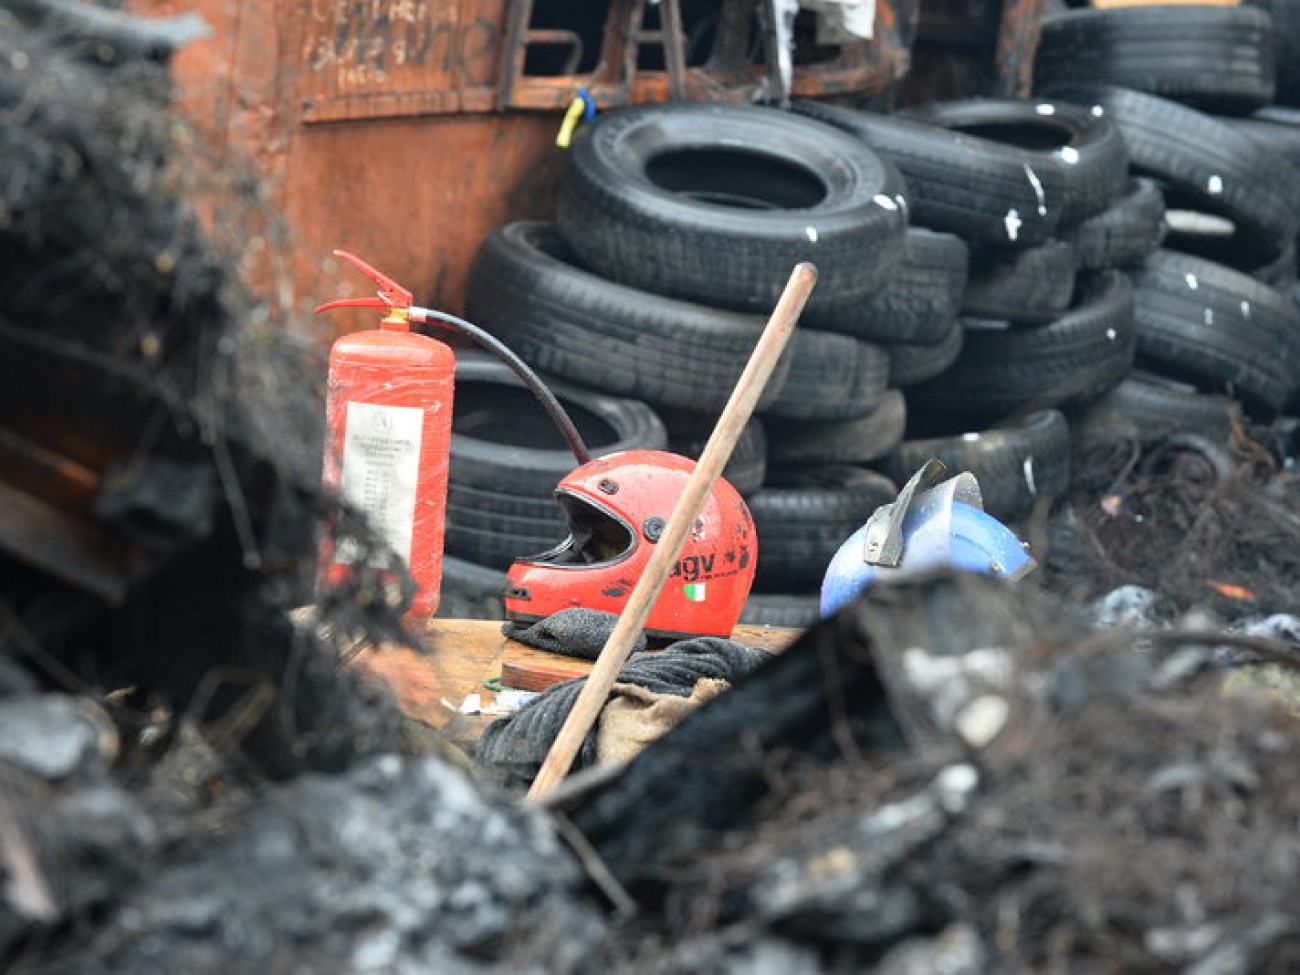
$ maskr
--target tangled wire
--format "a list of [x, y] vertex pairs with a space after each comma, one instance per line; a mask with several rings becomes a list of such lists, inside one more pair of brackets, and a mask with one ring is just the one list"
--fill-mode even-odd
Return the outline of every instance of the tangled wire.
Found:
[[1264, 447], [1262, 431], [1241, 429], [1224, 445], [1191, 434], [1174, 434], [1143, 448], [1131, 439], [1091, 444], [1075, 459], [1076, 479], [1054, 518], [1047, 561], [1049, 588], [1080, 598], [1092, 598], [1120, 584], [1132, 583], [1154, 590], [1176, 612], [1200, 606], [1230, 618], [1257, 613], [1289, 612], [1294, 609], [1293, 580], [1300, 565], [1300, 521], [1290, 504], [1300, 489], [1295, 475], [1283, 469], [1274, 452]]

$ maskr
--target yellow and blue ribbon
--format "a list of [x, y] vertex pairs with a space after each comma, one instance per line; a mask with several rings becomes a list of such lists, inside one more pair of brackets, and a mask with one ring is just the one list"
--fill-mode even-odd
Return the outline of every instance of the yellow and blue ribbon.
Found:
[[556, 138], [556, 145], [561, 148], [569, 148], [574, 133], [580, 122], [590, 122], [596, 115], [596, 103], [594, 99], [585, 87], [579, 87], [573, 99], [568, 106], [561, 126]]

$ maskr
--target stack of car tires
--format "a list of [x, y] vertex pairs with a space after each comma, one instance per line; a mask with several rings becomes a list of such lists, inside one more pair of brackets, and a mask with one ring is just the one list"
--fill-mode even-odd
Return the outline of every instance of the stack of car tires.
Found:
[[[736, 105], [655, 105], [608, 113], [584, 131], [568, 160], [555, 222], [518, 222], [498, 229], [482, 246], [471, 275], [467, 311], [534, 365], [571, 382], [645, 401], [666, 417], [673, 449], [698, 453], [794, 263], [811, 260], [820, 277], [785, 359], [758, 406], [752, 449], [731, 477], [748, 498], [759, 535], [758, 573], [747, 618], [792, 624], [813, 618], [822, 574], [834, 551], [931, 454], [979, 476], [991, 514], [1018, 519], [1068, 482], [1069, 439], [1061, 407], [1089, 402], [1119, 380], [1132, 362], [1132, 307], [1126, 279], [1103, 269], [1154, 247], [1160, 214], [1140, 233], [1113, 232], [1105, 213], [1131, 193], [1123, 145], [1109, 123], [1063, 105], [1054, 117], [1041, 104], [969, 103], [930, 107], [928, 117], [892, 118], [809, 103], [792, 112]], [[1095, 218], [1098, 256], [1076, 289], [1077, 245], [1056, 236], [1058, 229], [1082, 233]], [[974, 332], [976, 312], [1013, 321], [1010, 353]], [[925, 408], [905, 439], [914, 402]]]
[[[964, 275], [942, 278], [931, 270], [928, 293], [946, 296], [943, 311], [935, 307], [904, 352], [896, 352], [894, 382], [906, 396], [908, 416], [904, 438], [876, 466], [898, 481], [910, 475], [928, 456], [977, 475], [989, 512], [1009, 522], [1024, 518], [1062, 492], [1069, 484], [1071, 445], [1067, 414], [1088, 406], [1120, 383], [1132, 367], [1135, 345], [1132, 290], [1123, 269], [1156, 248], [1162, 232], [1162, 204], [1152, 185], [1130, 180], [1127, 152], [1117, 129], [1107, 118], [1062, 102], [979, 99], [927, 104], [887, 116], [813, 102], [797, 102], [794, 110], [842, 129], [895, 163], [907, 181], [912, 237], [934, 256], [940, 246], [967, 254]], [[852, 316], [827, 323], [836, 328], [877, 328], [874, 319]], [[910, 287], [910, 275], [900, 275], [896, 287]], [[941, 264], [931, 256], [925, 265], [932, 270]]]
[[[1300, 373], [1300, 327], [1292, 299], [1300, 191], [1300, 125], [1267, 103], [1275, 70], [1269, 14], [1254, 8], [1211, 7], [1169, 20], [1139, 8], [1069, 10], [1045, 19], [1036, 80], [1042, 96], [1026, 100], [974, 99], [919, 105], [888, 116], [819, 102], [795, 102], [791, 110], [724, 104], [656, 104], [608, 112], [580, 131], [567, 160], [554, 219], [501, 226], [483, 243], [471, 272], [466, 312], [539, 370], [576, 390], [639, 404], [662, 420], [670, 449], [698, 456], [796, 262], [812, 261], [820, 275], [801, 322], [726, 473], [750, 503], [759, 535], [758, 572], [745, 619], [798, 626], [815, 618], [821, 577], [836, 548], [930, 456], [977, 475], [988, 512], [1014, 525], [1047, 508], [1071, 483], [1071, 456], [1080, 436], [1131, 435], [1143, 443], [1177, 430], [1223, 436], [1241, 408], [1264, 418], [1290, 408]], [[481, 522], [482, 498], [454, 489], [451, 524]], [[1142, 47], [1142, 31], [1157, 20], [1173, 32]], [[1237, 45], [1215, 84], [1216, 44]], [[448, 534], [474, 542], [456, 551], [484, 554], [481, 537], [458, 530]], [[1190, 73], [1183, 55], [1199, 43], [1210, 52]], [[1165, 59], [1161, 42], [1183, 53]]]
[[1145, 445], [1171, 432], [1189, 432], [1220, 440], [1235, 416], [1266, 423], [1296, 409], [1300, 377], [1300, 319], [1295, 306], [1296, 238], [1300, 220], [1300, 113], [1270, 104], [1300, 102], [1294, 54], [1300, 41], [1300, 8], [1289, 0], [1275, 0], [1263, 6], [1083, 9], [1064, 11], [1045, 19], [1034, 78], [1038, 90], [1113, 120], [1128, 149], [1131, 171], [1150, 181], [1164, 199], [1166, 234], [1162, 247], [1132, 268], [1138, 372], [1079, 421], [1079, 430], [1088, 440], [1128, 436]]
[[[569, 154], [554, 222], [519, 222], [500, 227], [483, 243], [471, 272], [466, 312], [534, 366], [571, 384], [644, 402], [665, 420], [671, 449], [698, 456], [795, 264], [808, 260], [820, 273], [804, 316], [724, 474], [749, 500], [759, 536], [758, 580], [749, 617], [784, 623], [808, 622], [816, 611], [805, 597], [794, 614], [783, 600], [765, 600], [759, 593], [813, 593], [836, 546], [897, 491], [892, 479], [864, 465], [883, 456], [902, 434], [903, 400], [890, 389], [890, 342], [816, 326], [812, 314], [834, 318], [870, 300], [901, 272], [909, 246], [905, 186], [895, 167], [853, 138], [819, 122], [771, 108], [710, 104], [644, 105], [603, 115], [582, 131]], [[904, 329], [893, 340], [914, 338]]]

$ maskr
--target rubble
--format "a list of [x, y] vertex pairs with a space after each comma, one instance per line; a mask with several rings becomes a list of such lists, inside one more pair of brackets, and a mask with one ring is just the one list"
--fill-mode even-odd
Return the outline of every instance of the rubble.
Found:
[[[914, 939], [949, 927], [973, 932], [986, 970], [1109, 970], [1111, 966], [1218, 965], [1216, 958], [1236, 953], [1243, 970], [1264, 970], [1293, 954], [1294, 915], [1280, 906], [1295, 892], [1291, 872], [1297, 849], [1286, 823], [1300, 798], [1293, 782], [1272, 772], [1298, 732], [1294, 720], [1271, 694], [1225, 695], [1223, 672], [1209, 665], [1168, 680], [1169, 663], [1187, 648], [1176, 639], [1157, 649], [1137, 651], [1123, 630], [1097, 631], [1059, 616], [1059, 608], [978, 577], [936, 578], [872, 594], [807, 634], [776, 661], [709, 708], [693, 714], [613, 781], [574, 801], [570, 814], [615, 874], [635, 892], [652, 882], [664, 918], [684, 935], [704, 928], [757, 925], [818, 949], [826, 970], [863, 970]], [[969, 704], [993, 694], [1010, 705], [1001, 731], [974, 747], [938, 718], [949, 710], [898, 666], [908, 646], [926, 639], [949, 654], [1004, 653], [1006, 665], [962, 696]], [[822, 699], [820, 738], [805, 721], [762, 741], [762, 732], [781, 720], [754, 723], [755, 704], [777, 693]], [[750, 760], [698, 762], [702, 742], [720, 738], [725, 711], [733, 714], [729, 742]], [[879, 674], [880, 695], [853, 693], [858, 668]], [[822, 679], [800, 684], [787, 680], [801, 662]]]
[[1092, 599], [1126, 583], [1149, 589], [1166, 615], [1199, 607], [1216, 613], [1224, 620], [1293, 610], [1293, 576], [1300, 538], [1300, 523], [1291, 510], [1300, 487], [1294, 473], [1285, 467], [1287, 453], [1268, 450], [1268, 427], [1240, 428], [1223, 446], [1195, 437], [1172, 435], [1146, 448], [1122, 438], [1084, 448], [1074, 467], [1081, 472], [1049, 522], [1046, 560], [1050, 588], [1075, 598]]
[[603, 934], [604, 922], [594, 898], [583, 892], [579, 867], [541, 813], [489, 801], [461, 772], [432, 757], [403, 759], [391, 754], [362, 762], [341, 776], [305, 776], [181, 841], [154, 862], [148, 882], [126, 886], [114, 907], [112, 921], [71, 937], [43, 971], [75, 973], [143, 973], [170, 969], [202, 974], [235, 971], [389, 972], [573, 970]]

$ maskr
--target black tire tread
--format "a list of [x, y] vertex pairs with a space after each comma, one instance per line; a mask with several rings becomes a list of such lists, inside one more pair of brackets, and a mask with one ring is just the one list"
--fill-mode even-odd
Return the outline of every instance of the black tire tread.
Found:
[[881, 505], [895, 499], [898, 489], [884, 474], [848, 464], [794, 469], [769, 469], [769, 482], [748, 500], [759, 541], [759, 553], [754, 584], [758, 587], [777, 592], [817, 591], [826, 567], [839, 545]]
[[1120, 133], [1109, 119], [1095, 115], [1078, 106], [1041, 99], [1021, 100], [990, 98], [972, 98], [958, 100], [930, 102], [903, 110], [900, 114], [946, 128], [995, 123], [1003, 127], [1019, 127], [1028, 131], [1048, 129], [1060, 138], [1060, 145], [1054, 149], [1031, 150], [1034, 154], [1060, 161], [1065, 193], [1059, 226], [1065, 229], [1111, 205], [1123, 192], [1128, 176], [1128, 153]]
[[960, 419], [967, 422], [992, 423], [1017, 410], [1080, 406], [1098, 397], [1122, 380], [1134, 363], [1135, 345], [1132, 288], [1125, 273], [1111, 270], [1082, 279], [1076, 306], [1042, 326], [1013, 326], [999, 331], [966, 328], [961, 353], [953, 366], [937, 378], [912, 387], [908, 400], [916, 412]]
[[1039, 87], [1065, 82], [1098, 82], [1125, 87], [1201, 107], [1243, 112], [1271, 102], [1276, 85], [1272, 19], [1266, 11], [1243, 6], [1180, 6], [1175, 12], [1157, 7], [1134, 6], [1075, 9], [1044, 18], [1034, 67], [1035, 83]]
[[1122, 440], [1130, 440], [1142, 446], [1150, 445], [1173, 433], [1193, 433], [1219, 443], [1227, 442], [1241, 413], [1239, 404], [1229, 397], [1200, 392], [1135, 369], [1115, 388], [1080, 413], [1071, 423], [1077, 445], [1085, 449], [1089, 443], [1110, 443]]
[[[520, 220], [495, 229], [478, 249], [467, 281], [467, 315], [493, 333], [536, 368], [597, 389], [659, 405], [705, 410], [724, 406], [761, 333], [763, 319], [663, 297], [611, 282], [581, 268], [553, 223]], [[778, 363], [761, 403], [776, 397], [790, 364], [788, 355]]]
[[1239, 272], [1200, 258], [1161, 249], [1133, 274], [1138, 362], [1175, 378], [1185, 378], [1212, 392], [1228, 387], [1251, 406], [1280, 411], [1290, 396], [1300, 367], [1300, 319], [1289, 296]]
[[803, 629], [817, 623], [820, 613], [820, 599], [818, 594], [751, 593], [742, 610], [739, 620], [742, 624], [763, 625]]
[[[809, 299], [809, 308], [828, 307], [865, 298], [879, 289], [901, 257], [906, 221], [903, 181], [892, 164], [841, 133], [781, 110], [753, 105], [681, 102], [644, 104], [605, 113], [579, 131], [568, 154], [557, 201], [557, 225], [584, 265], [609, 278], [644, 290], [719, 307], [767, 313], [774, 306], [793, 266], [804, 260], [817, 264], [820, 281]], [[645, 142], [660, 154], [680, 144], [694, 152], [713, 144], [726, 149], [738, 141], [795, 167], [821, 167], [828, 194], [820, 202], [799, 210], [749, 210], [698, 203], [656, 187], [637, 167], [645, 165]]]
[[890, 371], [888, 380], [890, 387], [907, 388], [942, 375], [957, 361], [964, 343], [965, 334], [961, 318], [957, 317], [952, 320], [947, 331], [940, 341], [929, 345], [912, 344], [891, 346], [890, 351]]
[[[721, 475], [743, 496], [747, 497], [760, 488], [766, 474], [768, 458], [768, 439], [764, 423], [759, 417], [751, 416], [744, 425]], [[714, 414], [688, 413], [664, 414], [663, 418], [669, 433], [669, 446], [671, 450], [695, 460], [699, 459], [719, 418]]]
[[454, 618], [499, 620], [504, 619], [504, 593], [509, 581], [503, 571], [451, 556], [443, 556], [442, 592], [436, 616], [442, 618]]
[[1006, 252], [999, 248], [984, 248], [972, 261], [967, 289], [963, 299], [963, 314], [990, 315], [1001, 310], [1040, 312], [1061, 311], [1068, 307], [1072, 297], [1079, 264], [1076, 248], [1068, 241], [1052, 240], [1036, 247]]
[[862, 302], [804, 316], [810, 327], [844, 334], [884, 344], [903, 343], [925, 344], [941, 339], [958, 315], [968, 276], [969, 248], [962, 239], [952, 234], [930, 231], [920, 227], [908, 227], [902, 261], [882, 291]]
[[863, 417], [844, 421], [789, 421], [773, 419], [768, 422], [770, 434], [768, 453], [772, 463], [785, 466], [797, 464], [864, 464], [882, 457], [901, 441], [906, 425], [906, 403], [903, 394], [897, 390], [888, 390], [875, 410]]
[[[951, 232], [966, 239], [1015, 246], [1032, 246], [1053, 237], [1063, 212], [1067, 193], [1063, 167], [1059, 160], [948, 130], [916, 120], [870, 113], [824, 103], [803, 100], [792, 103], [793, 110], [847, 131], [893, 162], [902, 173], [908, 187], [907, 198], [912, 222], [931, 229]], [[1006, 220], [1014, 210], [1019, 222]]]
[[758, 410], [761, 416], [819, 420], [841, 420], [864, 416], [875, 410], [888, 387], [890, 354], [884, 347], [845, 335], [799, 327], [791, 337], [792, 357], [785, 383], [774, 400]]
[[1068, 422], [1059, 410], [1046, 410], [1030, 414], [1021, 421], [1012, 425], [931, 438], [904, 440], [880, 467], [900, 484], [909, 478], [931, 457], [941, 460], [951, 472], [972, 472], [980, 486], [985, 510], [994, 517], [1010, 521], [1028, 514], [1040, 499], [1053, 497], [1065, 491], [1069, 484], [1071, 443]]
[[1164, 197], [1156, 180], [1133, 178], [1124, 194], [1113, 205], [1065, 232], [1064, 237], [1075, 245], [1081, 270], [1105, 270], [1135, 265], [1160, 246], [1166, 234]]
[[1278, 249], [1295, 237], [1300, 224], [1300, 173], [1280, 155], [1203, 112], [1156, 96], [1107, 85], [1069, 84], [1048, 89], [1056, 97], [1095, 107], [1115, 120], [1127, 145], [1132, 168], [1140, 175], [1156, 175], [1197, 200], [1206, 211], [1227, 216], [1246, 234], [1257, 235]]
[[[548, 496], [560, 479], [578, 464], [569, 449], [534, 448], [503, 444], [458, 432], [454, 416], [450, 450], [449, 482], [510, 491], [523, 495]], [[632, 448], [665, 449], [667, 444], [667, 435], [661, 420], [648, 405], [638, 400], [616, 397], [543, 377], [545, 382], [563, 406], [567, 402], [578, 405], [603, 419], [616, 432], [616, 439], [608, 443], [587, 445], [593, 457]], [[522, 387], [522, 381], [503, 363], [471, 355], [460, 355], [457, 362], [456, 377], [457, 383], [474, 382]]]

